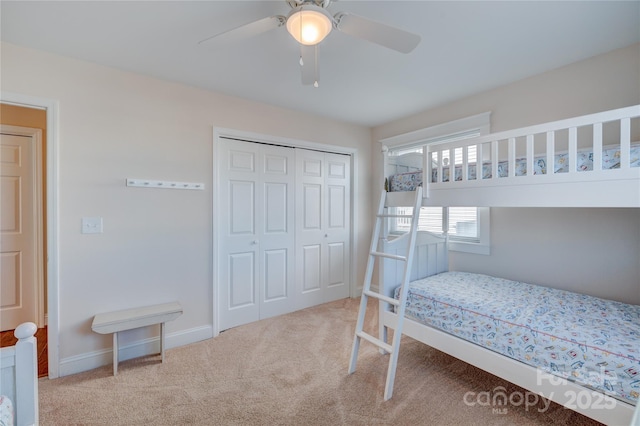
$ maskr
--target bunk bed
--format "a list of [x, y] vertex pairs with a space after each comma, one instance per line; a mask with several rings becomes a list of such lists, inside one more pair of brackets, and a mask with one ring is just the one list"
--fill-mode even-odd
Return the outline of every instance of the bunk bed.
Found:
[[[477, 274], [448, 272], [448, 242], [446, 237], [419, 231], [413, 253], [409, 288], [404, 301], [405, 315], [400, 331], [406, 335], [573, 410], [606, 424], [630, 424], [640, 397], [640, 307], [559, 290]], [[631, 141], [640, 140], [640, 105], [439, 145], [426, 145], [422, 151], [423, 167], [387, 175], [386, 207], [405, 207], [411, 205], [410, 191], [421, 185], [424, 190], [423, 206], [580, 207], [640, 207], [640, 145]], [[384, 297], [399, 298], [399, 286], [403, 281], [403, 268], [391, 259], [384, 259], [379, 267], [379, 293]], [[387, 341], [387, 332], [398, 324], [397, 308], [382, 299], [379, 311], [380, 340]], [[396, 256], [409, 255], [395, 246], [393, 236], [382, 235], [378, 250]], [[415, 165], [415, 153], [410, 161]]]
[[38, 425], [38, 406], [37, 344], [34, 335], [38, 327], [33, 323], [28, 322], [20, 325], [15, 329], [14, 334], [18, 341], [14, 346], [0, 348], [0, 424], [21, 426]]
[[416, 167], [415, 154], [408, 154], [406, 165], [397, 159], [393, 169], [400, 171], [387, 176], [390, 191], [412, 191], [418, 183], [424, 186], [425, 205], [442, 206], [506, 207], [640, 207], [640, 105], [624, 108], [456, 141], [449, 143], [425, 145], [422, 167]]

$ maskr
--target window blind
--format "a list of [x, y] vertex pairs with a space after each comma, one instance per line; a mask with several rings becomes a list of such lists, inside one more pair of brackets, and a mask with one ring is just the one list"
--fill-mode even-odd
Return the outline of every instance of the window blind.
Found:
[[[432, 232], [438, 234], [444, 234], [445, 228], [451, 239], [459, 239], [469, 241], [479, 241], [478, 222], [478, 209], [475, 207], [452, 207], [448, 208], [438, 207], [421, 207], [418, 225], [418, 230]], [[410, 228], [410, 219], [397, 219], [392, 226], [392, 230], [396, 232], [408, 232]], [[402, 215], [412, 215], [413, 208], [397, 208], [396, 213]]]

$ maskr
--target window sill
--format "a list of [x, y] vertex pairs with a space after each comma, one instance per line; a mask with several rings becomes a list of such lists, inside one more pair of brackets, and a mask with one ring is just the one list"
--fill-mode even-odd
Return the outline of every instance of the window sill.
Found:
[[486, 244], [478, 243], [473, 243], [457, 241], [453, 241], [449, 240], [449, 251], [454, 251], [475, 254], [486, 255], [490, 255], [490, 245]]

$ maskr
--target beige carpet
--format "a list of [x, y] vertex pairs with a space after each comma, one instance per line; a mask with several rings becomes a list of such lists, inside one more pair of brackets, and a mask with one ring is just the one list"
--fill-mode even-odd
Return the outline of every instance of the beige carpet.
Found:
[[[356, 374], [346, 375], [358, 305], [358, 300], [346, 299], [229, 330], [214, 339], [166, 351], [165, 363], [159, 363], [159, 355], [120, 362], [118, 375], [114, 378], [111, 365], [91, 371], [53, 380], [41, 379], [39, 386], [41, 425], [366, 425], [384, 424], [405, 425], [536, 425], [540, 424], [583, 425], [597, 424], [589, 419], [555, 404], [548, 407], [541, 401], [534, 407], [516, 404], [499, 407], [465, 403], [466, 392], [498, 392], [501, 385], [509, 395], [525, 391], [445, 354], [405, 337], [402, 343], [393, 398], [385, 403], [382, 398], [388, 358], [367, 342], [362, 343]], [[482, 401], [468, 394], [466, 402]], [[375, 327], [375, 318], [372, 314], [367, 323]]]

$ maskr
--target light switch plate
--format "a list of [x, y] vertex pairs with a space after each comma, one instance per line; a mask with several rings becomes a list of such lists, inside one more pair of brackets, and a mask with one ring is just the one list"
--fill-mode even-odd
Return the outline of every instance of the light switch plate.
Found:
[[102, 217], [83, 217], [82, 220], [82, 234], [88, 234], [103, 233], [103, 222]]

